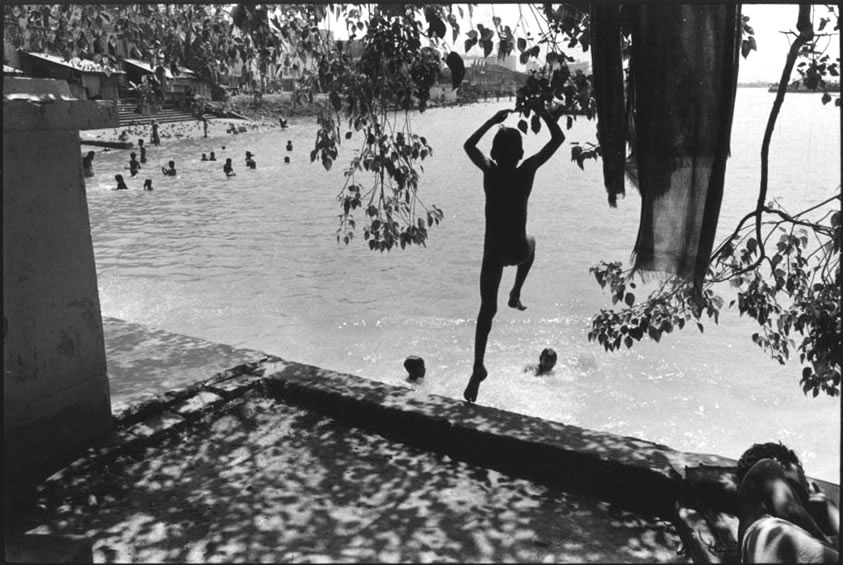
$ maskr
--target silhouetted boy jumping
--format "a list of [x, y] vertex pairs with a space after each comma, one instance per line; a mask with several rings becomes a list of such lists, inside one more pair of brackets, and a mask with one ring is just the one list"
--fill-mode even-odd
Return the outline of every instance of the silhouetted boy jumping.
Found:
[[489, 159], [477, 148], [477, 143], [493, 125], [502, 123], [512, 110], [500, 110], [468, 138], [464, 145], [464, 149], [473, 163], [483, 171], [483, 184], [486, 197], [485, 210], [486, 223], [483, 258], [480, 277], [481, 306], [478, 316], [475, 339], [475, 355], [473, 371], [463, 397], [469, 402], [476, 401], [479, 385], [487, 376], [484, 359], [488, 336], [497, 308], [497, 296], [504, 266], [517, 266], [515, 281], [509, 296], [508, 305], [519, 310], [526, 309], [520, 299], [521, 290], [534, 260], [535, 250], [535, 238], [526, 234], [527, 206], [537, 169], [547, 161], [563, 143], [564, 136], [558, 124], [544, 109], [539, 113], [551, 133], [551, 138], [541, 150], [518, 165], [523, 155], [521, 134], [517, 129], [501, 127], [495, 136]]

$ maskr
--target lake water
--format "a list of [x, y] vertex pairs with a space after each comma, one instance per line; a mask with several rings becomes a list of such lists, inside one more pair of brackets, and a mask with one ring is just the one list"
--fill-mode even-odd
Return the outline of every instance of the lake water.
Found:
[[[424, 357], [428, 369], [424, 391], [460, 399], [471, 369], [484, 223], [481, 175], [465, 157], [461, 143], [483, 120], [508, 103], [503, 102], [428, 111], [414, 120], [414, 127], [434, 148], [433, 159], [425, 161], [421, 200], [444, 209], [444, 222], [431, 229], [427, 247], [379, 253], [369, 251], [360, 232], [349, 247], [335, 242], [338, 208], [335, 200], [352, 147], [345, 147], [331, 173], [308, 159], [315, 135], [315, 118], [290, 118], [290, 129], [205, 139], [170, 141], [148, 149], [149, 163], [126, 191], [112, 192], [113, 176], [126, 166], [128, 151], [98, 153], [87, 189], [103, 314], [394, 384], [404, 382], [403, 358], [412, 353]], [[799, 363], [780, 366], [749, 341], [755, 326], [732, 311], [724, 312], [719, 326], [707, 323], [704, 335], [693, 328], [613, 354], [586, 340], [592, 314], [612, 305], [587, 270], [601, 260], [627, 262], [636, 237], [640, 200], [633, 187], [615, 210], [607, 206], [599, 162], [588, 162], [583, 172], [571, 160], [568, 142], [537, 175], [530, 204], [528, 230], [538, 238], [536, 261], [521, 297], [529, 309], [519, 313], [501, 303], [489, 340], [486, 363], [490, 375], [480, 388], [479, 403], [575, 425], [648, 439], [682, 450], [715, 453], [736, 458], [753, 442], [780, 440], [797, 450], [810, 474], [839, 483], [840, 400], [805, 397], [799, 389]], [[813, 95], [801, 94], [787, 96], [771, 148], [770, 193], [792, 211], [840, 190], [840, 112]], [[763, 89], [739, 89], [720, 227], [721, 238], [756, 201], [758, 188], [761, 139], [774, 95]], [[554, 374], [539, 378], [523, 372], [545, 346], [560, 353]], [[581, 118], [566, 135], [569, 141], [594, 140], [594, 125]], [[525, 153], [536, 150], [547, 138], [546, 132], [525, 138]], [[179, 177], [162, 177], [157, 167], [175, 158]], [[225, 156], [232, 157], [238, 175], [226, 180], [221, 169]], [[243, 167], [245, 150], [256, 153], [257, 170]], [[223, 161], [200, 163], [200, 153], [213, 150]], [[501, 298], [512, 284], [514, 269], [505, 270]], [[145, 193], [139, 189], [147, 176], [154, 180], [155, 192]], [[288, 139], [295, 145], [291, 154], [283, 149]], [[488, 152], [491, 134], [480, 145]]]

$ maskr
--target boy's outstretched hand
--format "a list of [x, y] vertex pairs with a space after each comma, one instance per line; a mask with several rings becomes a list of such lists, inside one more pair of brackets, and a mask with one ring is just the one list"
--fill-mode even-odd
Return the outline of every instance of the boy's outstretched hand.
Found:
[[505, 109], [499, 111], [495, 114], [494, 114], [490, 120], [494, 124], [498, 124], [503, 122], [506, 118], [509, 113], [513, 112], [513, 110]]

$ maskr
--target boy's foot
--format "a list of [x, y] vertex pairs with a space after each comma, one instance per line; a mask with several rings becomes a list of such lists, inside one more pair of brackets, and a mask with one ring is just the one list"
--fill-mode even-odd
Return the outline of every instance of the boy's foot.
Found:
[[481, 367], [480, 369], [475, 369], [471, 376], [468, 384], [464, 392], [464, 397], [467, 402], [472, 403], [476, 401], [477, 396], [480, 383], [487, 377], [487, 372], [485, 368]]
[[522, 311], [526, 310], [527, 307], [522, 304], [519, 297], [511, 295], [508, 302], [508, 306], [515, 309]]

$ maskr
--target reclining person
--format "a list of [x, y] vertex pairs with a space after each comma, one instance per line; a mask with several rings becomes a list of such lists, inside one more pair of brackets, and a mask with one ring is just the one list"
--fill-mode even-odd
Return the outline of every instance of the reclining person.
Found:
[[737, 467], [739, 532], [738, 539], [742, 563], [837, 563], [839, 559], [839, 510], [836, 504], [825, 496], [816, 484], [806, 479], [801, 463], [795, 453], [780, 443], [753, 444], [741, 457]]

